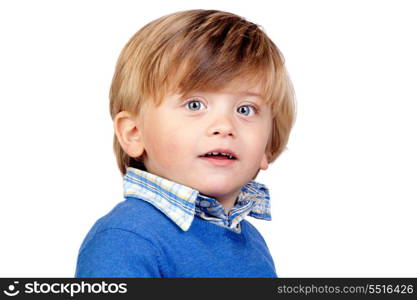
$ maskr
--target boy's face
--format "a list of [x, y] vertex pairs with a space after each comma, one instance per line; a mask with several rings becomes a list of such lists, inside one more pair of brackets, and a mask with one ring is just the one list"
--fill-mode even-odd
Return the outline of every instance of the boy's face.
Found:
[[[160, 106], [150, 104], [146, 107], [143, 120], [143, 130], [139, 129], [144, 150], [144, 163], [148, 172], [193, 188], [205, 195], [215, 198], [219, 201], [233, 204], [242, 186], [251, 180], [260, 169], [267, 169], [268, 163], [265, 151], [269, 136], [271, 132], [272, 120], [270, 108], [263, 101], [261, 97], [253, 94], [260, 93], [259, 85], [249, 90], [231, 90], [216, 92], [195, 92], [182, 98], [177, 94], [167, 95]], [[206, 155], [211, 152], [224, 152], [228, 155], [234, 155], [233, 159], [222, 156]]]

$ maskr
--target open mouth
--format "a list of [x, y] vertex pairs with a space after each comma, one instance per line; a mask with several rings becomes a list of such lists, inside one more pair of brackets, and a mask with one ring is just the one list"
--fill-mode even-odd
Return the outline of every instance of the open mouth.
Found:
[[200, 155], [200, 157], [210, 158], [222, 160], [236, 160], [237, 158], [235, 154], [231, 152], [227, 151], [228, 152], [219, 152], [211, 151], [213, 152], [209, 152], [203, 155]]

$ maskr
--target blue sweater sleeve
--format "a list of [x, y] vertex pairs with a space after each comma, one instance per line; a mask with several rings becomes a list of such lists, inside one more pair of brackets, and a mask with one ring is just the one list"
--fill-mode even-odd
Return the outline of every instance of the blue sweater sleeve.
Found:
[[162, 277], [160, 271], [158, 257], [159, 255], [158, 250], [151, 242], [137, 234], [126, 230], [112, 228], [97, 233], [81, 248], [78, 257], [75, 277], [83, 278], [90, 277], [100, 278], [109, 277], [150, 277], [155, 278]]

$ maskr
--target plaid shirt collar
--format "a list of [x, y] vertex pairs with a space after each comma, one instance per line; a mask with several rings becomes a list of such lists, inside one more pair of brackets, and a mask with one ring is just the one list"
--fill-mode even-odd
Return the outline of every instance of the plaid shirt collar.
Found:
[[186, 186], [168, 180], [158, 176], [135, 168], [129, 167], [123, 178], [124, 184], [124, 198], [131, 197], [141, 199], [152, 204], [161, 211], [175, 223], [184, 231], [187, 231], [191, 225], [194, 217], [196, 215], [208, 221], [235, 231], [240, 232], [240, 222], [248, 215], [260, 219], [267, 220], [271, 220], [270, 203], [269, 192], [265, 185], [252, 181], [243, 186], [234, 207], [233, 207], [227, 215], [224, 208], [216, 199], [201, 195], [198, 191]]

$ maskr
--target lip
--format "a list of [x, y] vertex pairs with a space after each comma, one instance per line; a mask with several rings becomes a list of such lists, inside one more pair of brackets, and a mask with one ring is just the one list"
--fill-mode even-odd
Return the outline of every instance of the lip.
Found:
[[[235, 163], [238, 159], [238, 158], [234, 151], [227, 149], [218, 148], [216, 149], [210, 150], [199, 156], [199, 158], [214, 166], [229, 166]], [[217, 152], [228, 153], [235, 157], [235, 159], [229, 159], [210, 157], [206, 157], [203, 155], [210, 152]]]
[[233, 164], [236, 163], [236, 160], [230, 159], [221, 159], [210, 157], [198, 157], [201, 159], [215, 166], [228, 166]]

